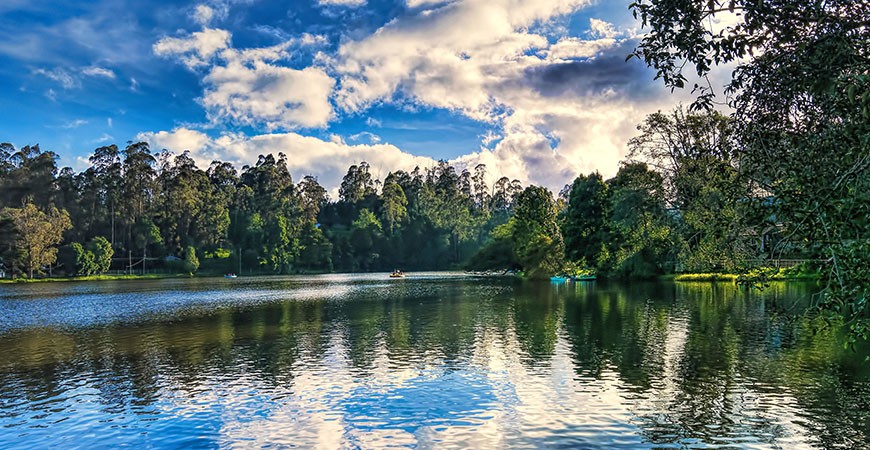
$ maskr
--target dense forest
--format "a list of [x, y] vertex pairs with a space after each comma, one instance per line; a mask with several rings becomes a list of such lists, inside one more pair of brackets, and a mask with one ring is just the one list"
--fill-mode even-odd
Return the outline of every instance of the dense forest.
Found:
[[33, 145], [17, 149], [8, 143], [0, 146], [0, 197], [3, 263], [9, 276], [50, 274], [89, 275], [113, 269], [139, 273], [159, 269], [183, 272], [195, 272], [201, 265], [214, 271], [253, 273], [293, 273], [309, 271], [373, 271], [399, 267], [412, 270], [458, 268], [487, 239], [490, 230], [507, 221], [522, 189], [518, 181], [499, 179], [491, 189], [486, 185], [484, 165], [459, 173], [447, 163], [410, 173], [395, 171], [382, 180], [375, 180], [365, 162], [350, 167], [342, 181], [338, 199], [330, 201], [325, 190], [312, 175], [295, 182], [287, 168], [285, 154], [262, 155], [254, 165], [237, 170], [229, 163], [215, 161], [206, 169], [199, 168], [187, 152], [176, 155], [166, 151], [154, 154], [146, 143], [138, 142], [121, 149], [114, 145], [97, 148], [90, 158], [91, 166], [80, 173], [56, 167], [57, 155]]
[[655, 113], [639, 126], [640, 135], [629, 143], [631, 154], [611, 180], [594, 173], [579, 176], [556, 197], [549, 190], [502, 177], [490, 188], [485, 165], [460, 171], [443, 161], [430, 168], [390, 172], [382, 181], [374, 178], [365, 162], [350, 167], [342, 181], [337, 199], [331, 200], [315, 176], [307, 175], [296, 183], [287, 168], [286, 155], [261, 155], [256, 163], [237, 171], [230, 163], [215, 161], [203, 171], [187, 153], [153, 152], [145, 142], [130, 143], [123, 149], [111, 144], [94, 150], [87, 170], [56, 169], [57, 154], [32, 146], [0, 145], [2, 261], [9, 276], [90, 275], [113, 270], [134, 273], [151, 271], [194, 272], [201, 268], [209, 272], [274, 273], [437, 269], [516, 270], [531, 278], [544, 278], [559, 273], [595, 272], [604, 276], [647, 277], [675, 271], [739, 271], [760, 259], [789, 257], [814, 258], [813, 247], [805, 243], [798, 246], [784, 242], [768, 195], [740, 173], [730, 118], [717, 113], [688, 115], [679, 109], [669, 114]]

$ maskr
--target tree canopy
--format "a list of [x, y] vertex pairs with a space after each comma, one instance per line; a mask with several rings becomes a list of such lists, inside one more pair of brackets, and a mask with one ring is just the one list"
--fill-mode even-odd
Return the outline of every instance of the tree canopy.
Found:
[[[870, 266], [870, 221], [870, 87], [870, 3], [852, 0], [806, 1], [786, 0], [714, 0], [699, 2], [676, 0], [640, 0], [630, 6], [648, 31], [634, 53], [657, 71], [657, 75], [671, 88], [682, 88], [688, 83], [686, 68], [708, 82], [694, 85], [697, 98], [693, 108], [711, 110], [719, 97], [708, 77], [715, 66], [730, 64], [734, 71], [724, 91], [726, 101], [734, 112], [731, 116], [741, 172], [754, 182], [769, 200], [762, 202], [766, 212], [775, 217], [786, 237], [780, 250], [787, 252], [791, 243], [800, 242], [826, 261], [827, 289], [820, 305], [822, 309], [844, 319], [852, 328], [854, 337], [870, 337], [870, 279], [865, 268]], [[727, 15], [737, 19], [734, 25], [716, 29], [717, 19]]]

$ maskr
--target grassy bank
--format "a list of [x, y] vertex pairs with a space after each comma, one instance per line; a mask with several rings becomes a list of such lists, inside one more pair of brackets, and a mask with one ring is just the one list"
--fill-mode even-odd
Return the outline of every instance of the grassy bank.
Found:
[[738, 275], [725, 273], [684, 273], [680, 274], [674, 274], [665, 276], [665, 278], [675, 281], [682, 282], [715, 281], [728, 281], [732, 282], [737, 281]]
[[57, 277], [37, 278], [31, 279], [27, 278], [7, 279], [0, 279], [0, 284], [34, 283], [49, 282], [65, 282], [88, 281], [134, 280], [164, 279], [169, 278], [187, 278], [192, 276], [185, 274], [157, 274], [135, 275], [111, 275], [104, 274], [97, 275], [74, 277]]
[[716, 273], [688, 273], [668, 275], [664, 277], [666, 279], [681, 282], [725, 281], [734, 282], [741, 280], [748, 280], [753, 279], [769, 281], [791, 281], [802, 280], [809, 281], [821, 279], [821, 273], [814, 271], [808, 271], [797, 267], [780, 269], [770, 268], [755, 269], [746, 274]]

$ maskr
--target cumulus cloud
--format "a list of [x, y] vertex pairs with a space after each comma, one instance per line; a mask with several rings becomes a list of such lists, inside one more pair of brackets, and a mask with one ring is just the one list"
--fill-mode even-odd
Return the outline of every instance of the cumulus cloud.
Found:
[[533, 2], [495, 0], [487, 2], [459, 1], [394, 20], [364, 39], [345, 42], [330, 62], [341, 77], [335, 101], [345, 111], [361, 111], [376, 103], [407, 99], [430, 106], [450, 109], [476, 120], [493, 123], [500, 131], [484, 136], [481, 149], [455, 161], [470, 166], [484, 162], [493, 171], [556, 190], [579, 173], [597, 170], [612, 176], [625, 153], [625, 142], [634, 134], [634, 127], [645, 115], [661, 106], [656, 101], [662, 90], [649, 87], [647, 70], [636, 61], [624, 63], [634, 41], [609, 23], [591, 18], [587, 38], [564, 36], [552, 44], [549, 38], [529, 30], [542, 29], [559, 18], [589, 4], [583, 0], [548, 0]]
[[158, 56], [172, 56], [177, 55], [181, 57], [181, 61], [189, 68], [193, 68], [207, 65], [210, 58], [220, 51], [229, 47], [231, 36], [227, 30], [205, 28], [201, 31], [194, 32], [189, 36], [180, 38], [164, 37], [154, 44], [153, 49]]
[[230, 47], [230, 35], [227, 31], [207, 28], [183, 38], [163, 38], [154, 45], [155, 53], [162, 56], [177, 57], [190, 69], [195, 70], [202, 66], [208, 66], [204, 79], [205, 91], [201, 101], [212, 122], [227, 121], [244, 125], [261, 125], [270, 130], [288, 130], [303, 127], [311, 128], [325, 126], [334, 114], [329, 99], [335, 82], [322, 68], [310, 67], [299, 70], [276, 64], [281, 60], [289, 58], [289, 49], [295, 46], [310, 46], [324, 43], [324, 37], [307, 33], [274, 46], [239, 50]]
[[610, 39], [615, 37], [619, 34], [613, 24], [607, 22], [599, 19], [594, 18], [590, 18], [590, 29], [589, 34], [596, 38]]
[[[671, 104], [663, 99], [664, 90], [646, 81], [652, 77], [638, 61], [624, 62], [637, 39], [604, 20], [590, 19], [587, 33], [569, 37], [559, 23], [570, 14], [590, 4], [594, 0], [542, 0], [531, 2], [516, 0], [407, 0], [408, 13], [394, 18], [372, 34], [359, 38], [347, 36], [335, 52], [318, 51], [309, 67], [288, 67], [291, 49], [327, 43], [321, 35], [304, 35], [290, 38], [273, 47], [233, 49], [228, 31], [207, 28], [183, 37], [165, 37], [154, 45], [155, 54], [177, 58], [191, 70], [204, 72], [204, 92], [201, 101], [211, 121], [255, 126], [270, 132], [325, 127], [339, 114], [357, 114], [379, 103], [443, 108], [492, 125], [494, 131], [481, 136], [481, 147], [453, 161], [462, 167], [485, 163], [492, 172], [557, 189], [579, 173], [597, 170], [612, 176], [625, 153], [625, 144], [646, 114]], [[293, 145], [301, 151], [290, 160], [306, 161], [307, 170], [344, 171], [354, 157], [365, 153], [371, 162], [380, 151], [394, 156], [381, 158], [384, 164], [413, 157], [393, 146], [377, 143], [375, 135], [362, 133], [348, 137], [349, 142], [369, 141], [370, 145], [350, 145], [338, 136], [329, 142], [292, 133], [276, 133], [249, 137], [229, 133], [213, 140], [199, 135], [201, 152], [256, 159], [252, 152], [289, 148], [281, 145]], [[303, 143], [327, 159], [304, 159]], [[193, 131], [181, 129], [170, 132], [177, 139]], [[341, 1], [346, 6], [362, 5], [362, 0]], [[365, 121], [372, 128], [381, 124], [374, 119]], [[169, 139], [156, 134], [153, 139]]]
[[273, 65], [260, 61], [247, 65], [237, 61], [231, 61], [227, 65], [214, 67], [205, 80], [211, 86], [206, 90], [203, 102], [213, 120], [228, 119], [241, 124], [264, 124], [268, 130], [324, 126], [332, 116], [332, 108], [328, 99], [335, 81], [321, 69], [309, 68], [298, 70]]
[[207, 26], [215, 16], [215, 10], [207, 5], [200, 4], [196, 6], [193, 13], [193, 17], [195, 21], [199, 24], [203, 26]]
[[354, 134], [348, 137], [348, 140], [355, 142], [367, 141], [374, 144], [381, 142], [381, 137], [373, 133], [366, 131]]
[[317, 176], [320, 183], [329, 190], [336, 190], [349, 166], [364, 161], [369, 163], [375, 176], [382, 178], [389, 172], [401, 169], [410, 171], [415, 167], [431, 167], [436, 163], [433, 159], [409, 154], [392, 145], [376, 143], [364, 144], [349, 144], [340, 139], [328, 141], [291, 132], [247, 136], [237, 133], [225, 133], [213, 139], [201, 131], [181, 127], [168, 131], [140, 133], [135, 139], [149, 142], [154, 149], [167, 149], [176, 153], [188, 150], [201, 169], [209, 166], [210, 162], [217, 159], [234, 163], [238, 167], [253, 164], [260, 155], [282, 152], [288, 156], [288, 168], [297, 179], [309, 174]]

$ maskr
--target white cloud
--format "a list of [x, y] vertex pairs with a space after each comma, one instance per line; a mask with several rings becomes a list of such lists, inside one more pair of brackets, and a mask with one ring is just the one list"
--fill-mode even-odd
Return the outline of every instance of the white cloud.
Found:
[[367, 2], [367, 0], [318, 0], [317, 3], [322, 6], [333, 6], [356, 7], [364, 6]]
[[114, 137], [104, 132], [101, 136], [91, 141], [91, 143], [103, 143], [110, 142], [114, 140]]
[[662, 104], [644, 81], [643, 87], [636, 81], [645, 75], [636, 63], [623, 63], [631, 41], [611, 24], [597, 19], [590, 20], [589, 39], [564, 36], [553, 44], [544, 36], [530, 32], [590, 3], [583, 0], [547, 0], [527, 3], [516, 0], [493, 0], [488, 2], [460, 1], [410, 16], [397, 18], [362, 40], [344, 42], [334, 59], [325, 58], [341, 77], [335, 99], [339, 107], [347, 111], [362, 111], [374, 104], [410, 98], [419, 104], [450, 109], [477, 120], [493, 123], [501, 130], [482, 139], [483, 149], [455, 160], [470, 167], [482, 161], [494, 172], [557, 189], [581, 172], [597, 170], [608, 176], [614, 174], [638, 122], [649, 112], [655, 111]]
[[61, 127], [65, 129], [73, 129], [87, 124], [88, 122], [87, 120], [81, 119], [76, 119], [71, 121], [64, 123]]
[[149, 142], [154, 150], [159, 150], [166, 149], [178, 153], [188, 150], [195, 154], [200, 155], [204, 153], [210, 141], [209, 137], [201, 132], [181, 127], [169, 132], [166, 131], [141, 133], [136, 136], [136, 140]]
[[595, 18], [590, 18], [590, 35], [595, 38], [611, 39], [619, 35], [619, 33], [611, 23]]
[[38, 74], [57, 82], [65, 89], [72, 89], [80, 86], [79, 80], [62, 68], [56, 68], [48, 70], [40, 68], [35, 70], [33, 73]]
[[545, 53], [548, 58], [552, 61], [559, 60], [584, 59], [593, 57], [603, 51], [613, 48], [619, 42], [611, 38], [606, 38], [591, 40], [586, 40], [574, 37], [565, 37], [558, 40], [555, 44], [551, 45]]
[[215, 16], [215, 10], [207, 5], [200, 4], [196, 6], [193, 13], [194, 21], [203, 26], [207, 26]]
[[181, 38], [165, 37], [153, 45], [153, 52], [159, 56], [170, 56], [179, 55], [183, 63], [191, 68], [207, 65], [210, 58], [220, 51], [229, 47], [231, 36], [227, 30], [205, 28], [201, 31], [194, 32], [188, 37]]
[[371, 127], [375, 127], [379, 128], [382, 127], [382, 122], [372, 117], [368, 117], [365, 122], [367, 126]]
[[367, 131], [362, 132], [358, 133], [348, 136], [348, 140], [355, 142], [366, 141], [375, 144], [381, 142], [381, 138], [377, 135]]
[[288, 167], [295, 178], [300, 179], [306, 175], [316, 175], [321, 184], [329, 190], [336, 190], [349, 166], [365, 160], [369, 163], [375, 176], [382, 178], [389, 172], [401, 169], [410, 171], [417, 166], [424, 168], [433, 166], [436, 162], [430, 158], [412, 155], [390, 144], [348, 144], [339, 138], [327, 141], [294, 133], [278, 133], [249, 136], [233, 133], [225, 133], [216, 138], [211, 138], [202, 132], [185, 128], [177, 128], [171, 131], [140, 133], [136, 138], [150, 143], [153, 149], [165, 148], [176, 153], [188, 150], [199, 166], [205, 168], [215, 159], [232, 162], [238, 167], [255, 163], [259, 155], [285, 153], [288, 157]]
[[491, 130], [488, 130], [485, 134], [481, 136], [481, 143], [483, 147], [489, 147], [491, 143], [496, 141], [502, 137]]
[[429, 8], [430, 7], [443, 5], [447, 3], [454, 1], [452, 0], [406, 0], [406, 6], [410, 9], [421, 7], [425, 7]]
[[204, 79], [205, 91], [201, 101], [212, 122], [227, 121], [245, 125], [262, 125], [268, 130], [288, 130], [303, 127], [324, 127], [334, 115], [329, 99], [335, 82], [322, 68], [310, 67], [298, 70], [274, 63], [289, 57], [288, 49], [294, 46], [320, 45], [326, 42], [324, 37], [307, 33], [275, 46], [237, 50], [230, 47], [230, 34], [224, 30], [205, 29], [184, 38], [163, 38], [154, 47], [155, 53], [162, 56], [177, 56], [190, 69], [208, 65], [207, 74]]
[[83, 69], [82, 74], [93, 77], [103, 77], [111, 79], [116, 79], [116, 74], [110, 69], [96, 66], [92, 66]]
[[260, 61], [247, 65], [234, 60], [225, 66], [215, 66], [205, 80], [209, 85], [202, 101], [212, 120], [228, 119], [241, 124], [264, 124], [268, 130], [324, 126], [332, 116], [332, 108], [328, 100], [335, 81], [321, 69], [311, 67], [301, 70], [277, 66]]
[[[182, 38], [163, 38], [154, 45], [155, 54], [177, 58], [192, 70], [204, 72], [204, 91], [201, 101], [212, 123], [224, 121], [276, 131], [327, 126], [338, 112], [357, 113], [382, 103], [442, 108], [494, 125], [494, 131], [481, 137], [482, 147], [453, 161], [461, 165], [487, 164], [491, 172], [557, 189], [580, 173], [598, 170], [606, 176], [614, 174], [637, 125], [647, 113], [669, 106], [673, 100], [663, 101], [665, 90], [651, 87], [644, 68], [636, 61], [624, 63], [635, 37], [600, 19], [591, 19], [585, 37], [560, 35], [565, 16], [590, 4], [594, 0], [543, 0], [532, 2], [518, 0], [460, 1], [408, 0], [409, 13], [395, 18], [370, 35], [357, 39], [346, 37], [335, 53], [316, 52], [313, 65], [303, 68], [285, 66], [297, 47], [327, 44], [323, 35], [301, 35], [271, 47], [239, 49], [231, 47], [229, 32], [206, 28]], [[231, 134], [205, 141], [204, 150], [222, 156], [264, 148], [261, 144], [298, 144], [304, 137], [290, 132], [250, 137]], [[340, 148], [356, 156], [360, 147], [370, 152], [391, 151], [411, 157], [391, 145], [350, 145], [337, 136], [330, 142], [319, 140], [305, 142], [330, 157], [341, 155]], [[337, 156], [338, 169], [318, 159], [305, 166], [320, 176], [317, 167], [343, 172], [352, 160]], [[367, 138], [374, 144], [378, 136], [359, 134], [347, 137], [352, 142]], [[372, 128], [382, 124], [370, 117], [365, 123]], [[185, 134], [182, 128], [171, 133]]]

